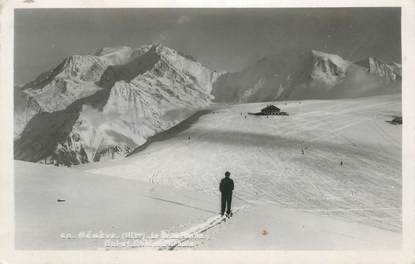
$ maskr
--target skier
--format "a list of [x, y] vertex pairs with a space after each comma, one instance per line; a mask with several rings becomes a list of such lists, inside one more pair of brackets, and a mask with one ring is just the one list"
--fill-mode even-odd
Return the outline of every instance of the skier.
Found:
[[226, 212], [226, 216], [228, 217], [232, 216], [231, 210], [232, 192], [234, 188], [234, 183], [232, 179], [230, 179], [230, 172], [226, 171], [228, 172], [225, 172], [225, 178], [222, 179], [220, 183], [220, 187], [219, 187], [221, 194], [221, 215], [223, 216], [225, 212], [225, 208], [227, 209]]
[[343, 161], [341, 161], [340, 164], [340, 166], [343, 166]]

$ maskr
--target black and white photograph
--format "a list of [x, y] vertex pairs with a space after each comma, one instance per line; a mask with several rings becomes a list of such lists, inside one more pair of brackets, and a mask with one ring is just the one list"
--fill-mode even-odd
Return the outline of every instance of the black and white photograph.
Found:
[[402, 137], [404, 123], [402, 99], [402, 39], [400, 7], [338, 7], [274, 8], [16, 8], [13, 12], [13, 142], [14, 250], [193, 251], [242, 250], [311, 251], [400, 251], [403, 243], [403, 222]]

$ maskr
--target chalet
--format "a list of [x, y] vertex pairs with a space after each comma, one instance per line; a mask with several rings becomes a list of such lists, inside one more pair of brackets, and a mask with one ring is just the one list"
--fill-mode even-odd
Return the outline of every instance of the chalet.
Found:
[[288, 114], [289, 113], [285, 112], [279, 110], [281, 109], [273, 105], [268, 105], [264, 108], [260, 110], [262, 111], [255, 113], [247, 113], [250, 115], [262, 116], [267, 115], [265, 116], [272, 115], [283, 115], [288, 116]]
[[266, 115], [280, 115], [280, 109], [277, 107], [273, 105], [267, 105], [265, 108], [261, 109], [261, 114]]

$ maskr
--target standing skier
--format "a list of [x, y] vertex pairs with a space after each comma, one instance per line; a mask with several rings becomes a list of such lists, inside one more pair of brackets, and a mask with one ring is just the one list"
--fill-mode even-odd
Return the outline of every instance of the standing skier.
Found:
[[230, 172], [227, 171], [225, 174], [225, 178], [222, 179], [220, 183], [220, 187], [219, 187], [221, 194], [221, 215], [223, 216], [225, 212], [225, 207], [226, 209], [226, 214], [229, 218], [232, 215], [231, 210], [232, 192], [234, 188], [234, 183], [232, 179], [230, 179]]

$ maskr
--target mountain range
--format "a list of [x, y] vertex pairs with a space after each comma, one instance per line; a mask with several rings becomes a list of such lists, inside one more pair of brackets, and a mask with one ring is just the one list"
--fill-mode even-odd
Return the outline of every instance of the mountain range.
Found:
[[208, 107], [213, 103], [240, 103], [282, 100], [327, 99], [350, 98], [401, 92], [401, 65], [397, 63], [385, 63], [373, 56], [357, 62], [350, 62], [337, 55], [314, 51], [301, 52], [293, 51], [265, 57], [239, 72], [229, 73], [218, 72], [207, 68], [190, 56], [159, 44], [152, 44], [137, 48], [125, 47], [113, 47], [103, 48], [90, 55], [76, 55], [68, 57], [53, 69], [40, 75], [33, 81], [15, 89], [15, 131], [14, 153], [15, 159], [43, 163], [68, 166], [91, 162], [124, 157], [146, 142], [149, 137], [173, 127], [200, 109]]
[[384, 94], [399, 93], [401, 88], [401, 65], [397, 63], [387, 64], [376, 58], [370, 57], [355, 63], [346, 60], [337, 55], [316, 51], [302, 51], [288, 50], [283, 53], [265, 57], [239, 72], [223, 74], [215, 83], [212, 92], [217, 102], [236, 102], [240, 103], [279, 100], [328, 99], [351, 98]]

